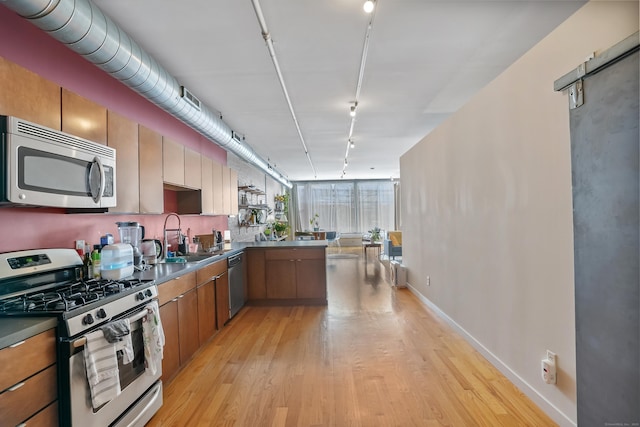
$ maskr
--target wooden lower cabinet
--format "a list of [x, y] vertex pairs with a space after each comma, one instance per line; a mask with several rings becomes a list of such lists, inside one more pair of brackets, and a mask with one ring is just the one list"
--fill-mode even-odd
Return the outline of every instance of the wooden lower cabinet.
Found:
[[248, 291], [249, 303], [258, 304], [326, 304], [326, 256], [324, 247], [310, 248], [300, 248], [287, 247], [281, 248], [256, 249], [247, 251], [247, 259], [251, 268], [248, 274]]
[[181, 365], [188, 361], [198, 349], [200, 345], [198, 331], [198, 300], [196, 289], [187, 292], [178, 298], [178, 317], [179, 335], [180, 357]]
[[196, 273], [193, 272], [159, 285], [159, 294], [160, 314], [165, 336], [165, 344], [163, 356], [163, 370], [162, 379], [168, 382], [193, 355], [198, 349], [200, 345], [198, 330], [198, 297], [196, 289]]
[[[38, 418], [38, 414], [57, 401], [57, 374], [55, 340], [55, 331], [52, 329], [0, 350], [0, 390], [5, 390], [0, 393], [0, 425], [16, 425], [30, 420], [28, 425], [34, 425], [53, 426], [57, 425], [57, 408], [53, 415], [48, 412]], [[30, 422], [37, 417], [38, 423]]]
[[229, 321], [230, 317], [229, 288], [228, 274], [225, 270], [225, 273], [216, 278], [215, 283], [216, 305], [217, 328], [220, 329]]
[[217, 329], [216, 320], [216, 306], [215, 283], [215, 279], [211, 279], [197, 288], [198, 300], [198, 316], [199, 320], [198, 324], [199, 338], [200, 345], [202, 345], [208, 341], [215, 333]]
[[179, 370], [180, 366], [180, 354], [178, 320], [178, 307], [177, 300], [170, 301], [163, 305], [159, 308], [165, 339], [165, 345], [163, 350], [162, 371], [162, 377], [163, 381], [167, 382], [174, 377]]

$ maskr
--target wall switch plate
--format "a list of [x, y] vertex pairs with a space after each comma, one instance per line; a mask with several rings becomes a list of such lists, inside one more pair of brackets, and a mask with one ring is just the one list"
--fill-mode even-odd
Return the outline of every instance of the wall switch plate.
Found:
[[430, 286], [430, 276], [426, 276], [426, 285], [429, 286]]

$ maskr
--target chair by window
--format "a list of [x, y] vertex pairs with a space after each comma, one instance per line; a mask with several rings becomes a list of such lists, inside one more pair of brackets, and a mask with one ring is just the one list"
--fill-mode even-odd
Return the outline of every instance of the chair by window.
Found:
[[338, 232], [334, 231], [327, 231], [326, 234], [326, 240], [328, 241], [328, 245], [332, 247], [332, 244], [339, 246], [340, 246], [339, 240], [340, 236]]
[[399, 231], [391, 231], [387, 233], [387, 237], [383, 242], [384, 248], [384, 252], [391, 260], [391, 258], [395, 259], [396, 256], [402, 256], [402, 233]]

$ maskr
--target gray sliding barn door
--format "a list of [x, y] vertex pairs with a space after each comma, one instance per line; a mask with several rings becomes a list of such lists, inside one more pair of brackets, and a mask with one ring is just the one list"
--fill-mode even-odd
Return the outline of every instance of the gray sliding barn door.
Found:
[[618, 56], [613, 55], [607, 64], [600, 64], [591, 74], [588, 67], [578, 71], [582, 85], [569, 89], [569, 96], [583, 94], [583, 104], [572, 108], [570, 113], [574, 227], [576, 340], [577, 398], [578, 425], [582, 427], [614, 425], [627, 426], [640, 426], [640, 267], [639, 155], [639, 58], [636, 32], [634, 48]]

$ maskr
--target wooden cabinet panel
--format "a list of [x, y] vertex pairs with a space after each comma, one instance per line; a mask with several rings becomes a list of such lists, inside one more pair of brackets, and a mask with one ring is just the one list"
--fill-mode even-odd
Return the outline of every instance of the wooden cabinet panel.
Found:
[[164, 209], [163, 192], [163, 157], [162, 136], [159, 134], [145, 127], [140, 125], [138, 130], [139, 136], [138, 146], [139, 166], [139, 212], [145, 214], [162, 214]]
[[216, 321], [215, 280], [210, 280], [197, 288], [198, 314], [199, 343], [202, 345], [208, 341], [216, 332]]
[[245, 252], [246, 258], [246, 265], [251, 266], [247, 268], [247, 284], [248, 300], [261, 300], [266, 299], [265, 265], [265, 250], [259, 249], [252, 249]]
[[58, 405], [56, 401], [45, 408], [29, 419], [28, 419], [26, 423], [27, 427], [56, 427], [59, 425], [58, 420]]
[[180, 354], [178, 320], [178, 305], [177, 301], [170, 301], [163, 305], [159, 308], [165, 339], [165, 345], [163, 350], [162, 371], [162, 379], [166, 382], [173, 378], [178, 371], [180, 366]]
[[285, 260], [277, 259], [266, 261], [266, 295], [268, 299], [291, 299], [296, 298], [296, 263], [294, 259], [287, 259]]
[[116, 150], [116, 160], [117, 186], [116, 190], [117, 198], [117, 206], [113, 208], [109, 208], [109, 212], [130, 213], [139, 213], [140, 209], [139, 204], [140, 193], [139, 192], [139, 180], [138, 167], [139, 163], [138, 132], [138, 124], [112, 111], [108, 111], [107, 115], [108, 123], [108, 145]]
[[54, 365], [25, 380], [19, 385], [14, 385], [15, 389], [9, 389], [0, 394], [0, 417], [3, 425], [11, 426], [16, 425], [24, 421], [57, 399], [57, 376], [56, 366]]
[[91, 141], [107, 145], [107, 109], [99, 104], [78, 95], [68, 90], [63, 88], [61, 104], [62, 105], [61, 122], [61, 130], [63, 131]]
[[180, 359], [181, 366], [188, 361], [198, 349], [200, 344], [199, 338], [198, 321], [198, 302], [196, 290], [191, 290], [178, 297], [178, 316]]
[[0, 390], [4, 390], [16, 384], [26, 378], [56, 362], [55, 335], [55, 330], [51, 329], [26, 340], [21, 344], [16, 343], [15, 345], [0, 350], [0, 385]]
[[296, 294], [298, 299], [326, 299], [326, 263], [324, 259], [304, 259], [296, 261]]
[[213, 214], [213, 179], [212, 160], [204, 156], [201, 156], [201, 210], [203, 214]]
[[59, 85], [55, 84], [28, 70], [12, 62], [0, 57], [0, 80], [2, 84], [2, 90], [0, 90], [0, 114], [13, 116], [54, 129], [61, 130], [61, 89]]
[[[222, 192], [223, 214], [227, 215], [231, 215], [231, 198], [230, 175], [230, 168], [223, 165], [222, 168]], [[234, 192], [234, 197], [237, 197], [237, 190], [235, 194]]]
[[228, 275], [226, 272], [215, 280], [216, 304], [216, 308], [217, 328], [222, 330], [222, 328], [230, 318], [229, 289]]
[[196, 272], [191, 272], [184, 275], [159, 285], [158, 287], [159, 301], [159, 305], [162, 305], [196, 287]]
[[184, 186], [185, 171], [184, 166], [184, 149], [183, 145], [177, 143], [166, 137], [163, 137], [163, 181], [175, 185]]
[[223, 190], [223, 165], [215, 161], [212, 161], [212, 174], [213, 196], [213, 213], [216, 215], [224, 215]]
[[201, 189], [202, 184], [201, 167], [201, 154], [190, 149], [185, 148], [184, 151], [185, 166], [184, 167], [185, 173], [184, 182], [185, 186], [190, 188], [197, 189]]
[[230, 190], [230, 215], [238, 215], [238, 172], [230, 168], [230, 184], [229, 182]]

